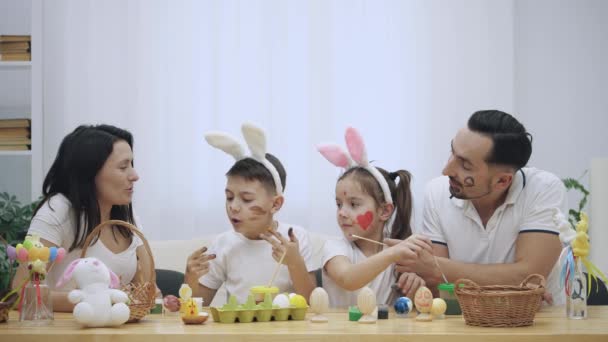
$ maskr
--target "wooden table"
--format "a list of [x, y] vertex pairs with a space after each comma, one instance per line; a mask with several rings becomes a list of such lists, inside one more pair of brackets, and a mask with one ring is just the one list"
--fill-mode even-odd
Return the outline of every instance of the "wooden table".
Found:
[[181, 323], [178, 316], [147, 315], [142, 322], [124, 325], [119, 328], [102, 328], [88, 329], [80, 328], [72, 318], [71, 314], [57, 313], [51, 325], [40, 327], [24, 327], [18, 321], [16, 312], [12, 312], [8, 323], [0, 324], [0, 342], [24, 342], [29, 341], [44, 342], [151, 342], [254, 341], [266, 342], [271, 341], [338, 341], [342, 342], [357, 341], [416, 341], [431, 342], [435, 341], [450, 342], [461, 341], [465, 342], [486, 341], [536, 341], [559, 342], [608, 341], [608, 306], [600, 307], [589, 307], [589, 319], [577, 321], [566, 319], [564, 307], [543, 308], [537, 315], [533, 326], [517, 328], [486, 328], [467, 326], [461, 316], [451, 316], [444, 320], [436, 320], [432, 322], [418, 322], [411, 318], [397, 318], [391, 311], [389, 320], [381, 320], [376, 324], [362, 324], [348, 321], [346, 312], [334, 312], [326, 314], [331, 320], [327, 323], [311, 323], [307, 321], [298, 321], [224, 324], [207, 321], [204, 325], [188, 326]]

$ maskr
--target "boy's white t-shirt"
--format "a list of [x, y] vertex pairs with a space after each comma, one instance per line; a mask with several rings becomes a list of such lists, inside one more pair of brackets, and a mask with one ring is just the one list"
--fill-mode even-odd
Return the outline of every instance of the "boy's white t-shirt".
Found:
[[[38, 211], [31, 221], [28, 234], [37, 234], [40, 238], [48, 241], [66, 250], [66, 255], [63, 260], [52, 267], [47, 276], [47, 283], [52, 290], [70, 263], [80, 257], [82, 249], [78, 248], [68, 252], [76, 236], [76, 230], [75, 215], [70, 201], [63, 194], [58, 194], [51, 197]], [[116, 254], [111, 251], [99, 240], [87, 249], [86, 257], [95, 257], [100, 260], [119, 277], [123, 285], [128, 284], [133, 278], [137, 269], [136, 248], [144, 243], [134, 234], [131, 245], [125, 251]], [[75, 288], [75, 283], [71, 281], [58, 290], [67, 291]]]
[[[214, 241], [209, 249], [209, 254], [215, 254], [216, 258], [210, 261], [210, 271], [198, 280], [201, 284], [211, 289], [218, 289], [224, 284], [227, 291], [227, 296], [235, 295], [239, 303], [246, 303], [251, 287], [265, 285], [270, 281], [277, 263], [272, 256], [272, 245], [264, 240], [250, 240], [241, 234], [234, 231], [228, 231], [219, 235]], [[284, 237], [288, 238], [288, 230], [291, 226], [295, 235], [299, 242], [299, 248], [308, 272], [312, 272], [312, 251], [307, 230], [297, 226], [279, 222], [278, 230]], [[281, 265], [277, 275], [272, 285], [279, 288], [279, 293], [288, 292], [293, 292], [293, 285], [286, 265]]]
[[[329, 276], [325, 270], [326, 263], [336, 256], [345, 256], [354, 264], [359, 263], [367, 259], [367, 258], [355, 244], [343, 237], [338, 239], [330, 239], [324, 244], [322, 261], [323, 269], [322, 275], [323, 287], [328, 293], [330, 303], [330, 307], [337, 308], [348, 308], [346, 307], [357, 305], [357, 297], [360, 290], [352, 291], [347, 291], [336, 284]], [[376, 294], [376, 298], [377, 304], [388, 304], [393, 294], [392, 286], [396, 281], [396, 277], [394, 271], [394, 264], [391, 265], [370, 282], [367, 286]]]

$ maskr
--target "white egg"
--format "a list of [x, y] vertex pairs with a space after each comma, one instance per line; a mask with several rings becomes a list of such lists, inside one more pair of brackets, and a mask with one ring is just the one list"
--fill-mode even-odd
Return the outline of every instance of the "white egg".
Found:
[[285, 294], [280, 294], [276, 296], [273, 301], [273, 305], [275, 305], [281, 308], [287, 308], [290, 306], [290, 302], [289, 297]]

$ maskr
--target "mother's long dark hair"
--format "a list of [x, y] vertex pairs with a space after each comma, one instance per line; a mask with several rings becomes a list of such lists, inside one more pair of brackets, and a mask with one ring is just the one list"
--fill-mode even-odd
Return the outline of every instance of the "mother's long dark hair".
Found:
[[[89, 234], [101, 221], [95, 178], [112, 152], [114, 143], [118, 141], [126, 141], [133, 149], [133, 138], [130, 132], [110, 125], [81, 125], [63, 139], [54, 162], [45, 178], [42, 191], [43, 197], [34, 214], [53, 196], [57, 194], [62, 194], [69, 200], [74, 211], [76, 226], [76, 235], [69, 251], [84, 247], [84, 241]], [[109, 218], [121, 220], [134, 224], [134, 218], [132, 204], [127, 205], [113, 205]], [[116, 227], [122, 235], [128, 238], [132, 238], [133, 232], [123, 227]]]

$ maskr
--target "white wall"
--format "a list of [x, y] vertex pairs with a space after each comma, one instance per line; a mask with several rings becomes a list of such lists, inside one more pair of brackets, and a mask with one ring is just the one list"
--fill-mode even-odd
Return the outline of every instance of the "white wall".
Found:
[[[562, 178], [567, 177], [579, 178], [589, 169], [593, 158], [608, 157], [608, 58], [608, 1], [597, 0], [567, 1], [542, 0], [530, 1], [517, 0], [515, 4], [515, 100], [516, 110], [534, 136], [532, 164], [552, 171]], [[593, 240], [592, 257], [607, 272], [608, 249], [602, 248], [608, 241]], [[608, 229], [608, 227], [594, 226], [593, 213], [588, 205], [584, 210], [590, 213], [590, 234], [593, 238], [595, 229]], [[573, 191], [569, 196], [570, 207], [576, 208], [580, 199], [579, 193]], [[580, 179], [589, 189], [589, 173]]]

